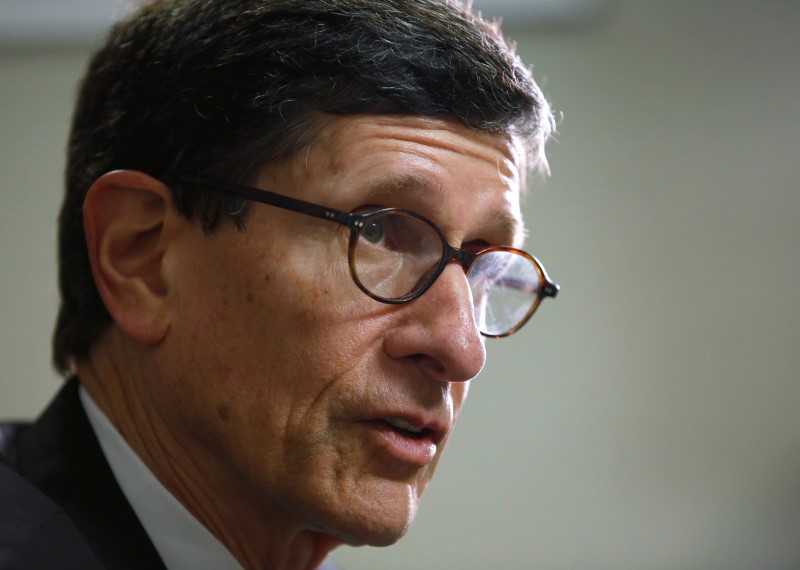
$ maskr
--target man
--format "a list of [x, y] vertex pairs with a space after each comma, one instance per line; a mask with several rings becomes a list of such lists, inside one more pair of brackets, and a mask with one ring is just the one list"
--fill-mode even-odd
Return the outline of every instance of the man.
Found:
[[70, 138], [66, 196], [59, 223], [61, 308], [54, 337], [54, 361], [70, 380], [41, 418], [31, 426], [11, 426], [3, 444], [10, 468], [2, 468], [0, 559], [7, 567], [208, 568], [318, 568], [337, 545], [389, 545], [405, 534], [474, 378], [485, 364], [484, 338], [510, 335], [528, 320], [542, 299], [558, 291], [536, 259], [518, 249], [523, 233], [518, 197], [528, 168], [545, 169], [544, 144], [552, 124], [549, 109], [534, 81], [497, 32], [454, 1], [431, 0], [154, 0], [117, 26], [91, 62], [81, 87]]

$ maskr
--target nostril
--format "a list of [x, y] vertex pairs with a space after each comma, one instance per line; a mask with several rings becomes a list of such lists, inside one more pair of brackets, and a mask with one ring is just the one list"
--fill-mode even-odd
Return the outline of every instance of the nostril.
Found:
[[419, 363], [422, 367], [435, 373], [438, 375], [444, 374], [446, 370], [445, 366], [438, 360], [429, 355], [421, 354], [415, 354], [410, 357]]

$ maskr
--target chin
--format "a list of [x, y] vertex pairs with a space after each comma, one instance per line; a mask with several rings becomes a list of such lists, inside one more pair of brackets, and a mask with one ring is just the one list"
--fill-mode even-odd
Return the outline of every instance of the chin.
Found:
[[351, 546], [388, 546], [394, 544], [406, 534], [415, 517], [418, 504], [417, 491], [407, 487], [403, 493], [395, 489], [375, 489], [367, 490], [348, 500], [334, 512], [328, 512], [318, 519], [321, 523], [317, 529]]
[[361, 546], [383, 547], [393, 545], [398, 541], [406, 534], [410, 527], [411, 520], [402, 525], [382, 525], [365, 527], [364, 523], [346, 528], [340, 528], [335, 531], [329, 531], [330, 535], [345, 544], [356, 547]]

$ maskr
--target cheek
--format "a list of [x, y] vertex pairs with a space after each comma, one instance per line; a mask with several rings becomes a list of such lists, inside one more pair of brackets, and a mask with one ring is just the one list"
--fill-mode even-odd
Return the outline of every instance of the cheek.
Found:
[[370, 299], [356, 288], [349, 276], [346, 257], [326, 255], [325, 248], [318, 248], [319, 254], [313, 252], [262, 252], [256, 263], [234, 258], [220, 271], [224, 276], [216, 286], [216, 304], [219, 310], [208, 312], [202, 322], [197, 322], [196, 338], [200, 341], [210, 333], [215, 338], [198, 355], [207, 371], [213, 369], [221, 376], [217, 381], [228, 385], [224, 395], [232, 400], [232, 405], [254, 425], [266, 422], [265, 406], [271, 409], [270, 417], [277, 423], [291, 423], [293, 414], [298, 416], [339, 378], [364, 361], [367, 355], [374, 352], [381, 334], [381, 321], [374, 313], [386, 310], [384, 306]]

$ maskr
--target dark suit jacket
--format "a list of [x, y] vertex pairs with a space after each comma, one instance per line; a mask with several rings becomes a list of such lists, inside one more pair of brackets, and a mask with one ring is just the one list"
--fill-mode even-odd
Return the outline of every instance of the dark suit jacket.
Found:
[[7, 569], [138, 569], [164, 569], [163, 563], [116, 482], [87, 419], [79, 400], [77, 379], [71, 379], [39, 419], [31, 425], [5, 426], [0, 436], [0, 457], [4, 456], [5, 466], [0, 461], [0, 569]]

